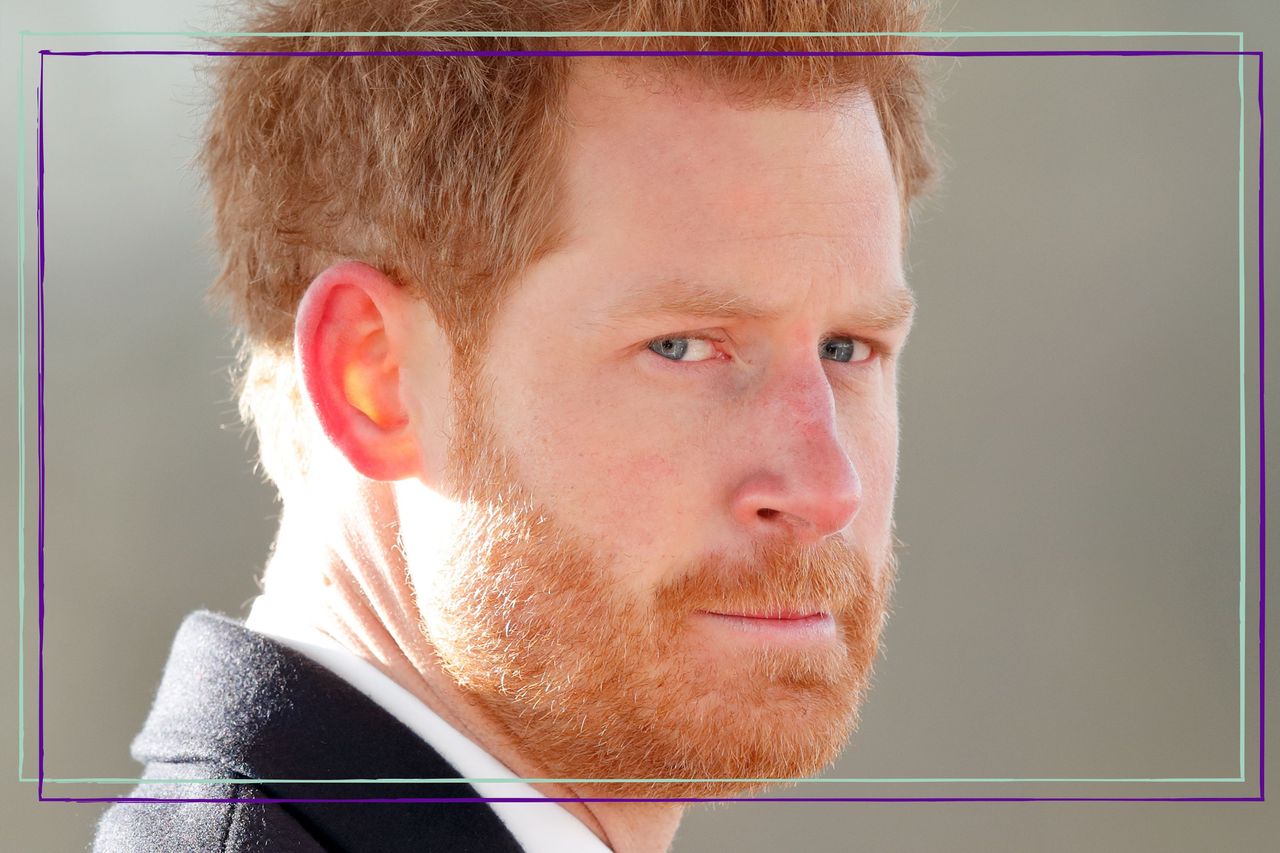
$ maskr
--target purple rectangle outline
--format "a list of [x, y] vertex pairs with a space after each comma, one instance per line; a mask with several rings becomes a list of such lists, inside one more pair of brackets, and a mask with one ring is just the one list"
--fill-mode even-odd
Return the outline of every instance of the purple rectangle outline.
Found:
[[[403, 803], [610, 802], [884, 802], [889, 803], [1018, 802], [1265, 802], [1266, 685], [1265, 646], [1266, 608], [1265, 311], [1264, 173], [1265, 165], [1263, 51], [1117, 51], [713, 51], [535, 50], [525, 51], [121, 51], [41, 51], [37, 95], [37, 343], [38, 400], [37, 405], [39, 493], [38, 510], [38, 757], [37, 798], [39, 802], [246, 803]], [[44, 792], [44, 626], [45, 610], [44, 567], [45, 495], [44, 410], [44, 283], [45, 271], [43, 98], [45, 59], [49, 56], [101, 56], [105, 55], [228, 56], [568, 56], [591, 57], [653, 56], [889, 56], [894, 55], [960, 57], [1103, 56], [1256, 56], [1258, 60], [1257, 96], [1259, 125], [1258, 183], [1259, 489], [1259, 761], [1258, 796], [1252, 797], [908, 797], [900, 798], [830, 797], [621, 798], [245, 798], [45, 797]]]

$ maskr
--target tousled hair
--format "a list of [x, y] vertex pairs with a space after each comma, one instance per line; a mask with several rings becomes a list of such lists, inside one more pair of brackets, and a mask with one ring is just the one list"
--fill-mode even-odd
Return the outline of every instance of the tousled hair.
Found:
[[[307, 475], [309, 446], [318, 436], [293, 369], [292, 338], [296, 308], [309, 281], [339, 259], [362, 260], [427, 302], [462, 363], [475, 359], [492, 316], [519, 271], [556, 246], [561, 107], [574, 58], [559, 56], [384, 55], [388, 52], [579, 50], [884, 52], [911, 50], [924, 13], [914, 0], [262, 0], [253, 2], [240, 31], [265, 34], [227, 38], [226, 49], [267, 55], [222, 57], [212, 69], [214, 101], [202, 154], [223, 266], [210, 292], [213, 301], [228, 308], [239, 332], [240, 366], [236, 382], [242, 417], [257, 430], [262, 468], [282, 491]], [[865, 89], [875, 104], [905, 211], [924, 190], [935, 169], [926, 135], [927, 87], [918, 57], [900, 55], [837, 57], [811, 54], [780, 56], [638, 56], [617, 60], [621, 73], [703, 86], [745, 107], [768, 104], [802, 107], [826, 103]], [[601, 34], [537, 37], [530, 31]], [[301, 52], [359, 52], [341, 56], [295, 55]], [[685, 36], [670, 33], [736, 33]]]

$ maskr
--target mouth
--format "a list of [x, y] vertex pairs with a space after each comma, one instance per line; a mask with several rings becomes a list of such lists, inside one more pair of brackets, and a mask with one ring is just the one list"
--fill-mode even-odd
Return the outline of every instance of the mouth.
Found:
[[824, 611], [817, 609], [801, 609], [799, 610], [774, 610], [714, 611], [710, 610], [700, 611], [709, 615], [734, 618], [779, 621], [801, 621], [821, 618], [829, 615]]
[[834, 639], [836, 635], [835, 622], [830, 612], [817, 609], [802, 608], [793, 610], [740, 610], [728, 611], [698, 610], [695, 615], [707, 624], [726, 631], [774, 642], [791, 643], [802, 643]]

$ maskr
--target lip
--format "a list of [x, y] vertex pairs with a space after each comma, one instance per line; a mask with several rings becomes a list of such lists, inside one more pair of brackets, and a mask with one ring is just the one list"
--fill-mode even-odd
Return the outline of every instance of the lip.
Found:
[[836, 635], [835, 622], [828, 611], [802, 609], [800, 610], [723, 612], [707, 610], [700, 610], [695, 613], [705, 623], [743, 635], [747, 635], [772, 642], [791, 643], [802, 643], [834, 639]]
[[826, 612], [816, 609], [804, 609], [800, 610], [737, 611], [713, 611], [709, 610], [699, 611], [708, 615], [733, 618], [787, 622], [794, 622], [818, 619], [830, 616]]

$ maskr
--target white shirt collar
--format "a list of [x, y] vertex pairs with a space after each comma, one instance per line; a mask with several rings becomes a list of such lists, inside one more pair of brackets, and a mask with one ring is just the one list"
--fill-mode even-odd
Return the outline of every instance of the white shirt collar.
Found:
[[[264, 595], [257, 597], [244, 624], [253, 631], [268, 636], [319, 663], [356, 688], [423, 739], [450, 764], [481, 797], [542, 798], [543, 794], [524, 782], [489, 782], [473, 780], [519, 778], [489, 753], [444, 720], [421, 701], [373, 665], [338, 644], [334, 640], [293, 618], [289, 608]], [[610, 853], [609, 849], [588, 827], [557, 803], [494, 803], [489, 804], [526, 853]]]

